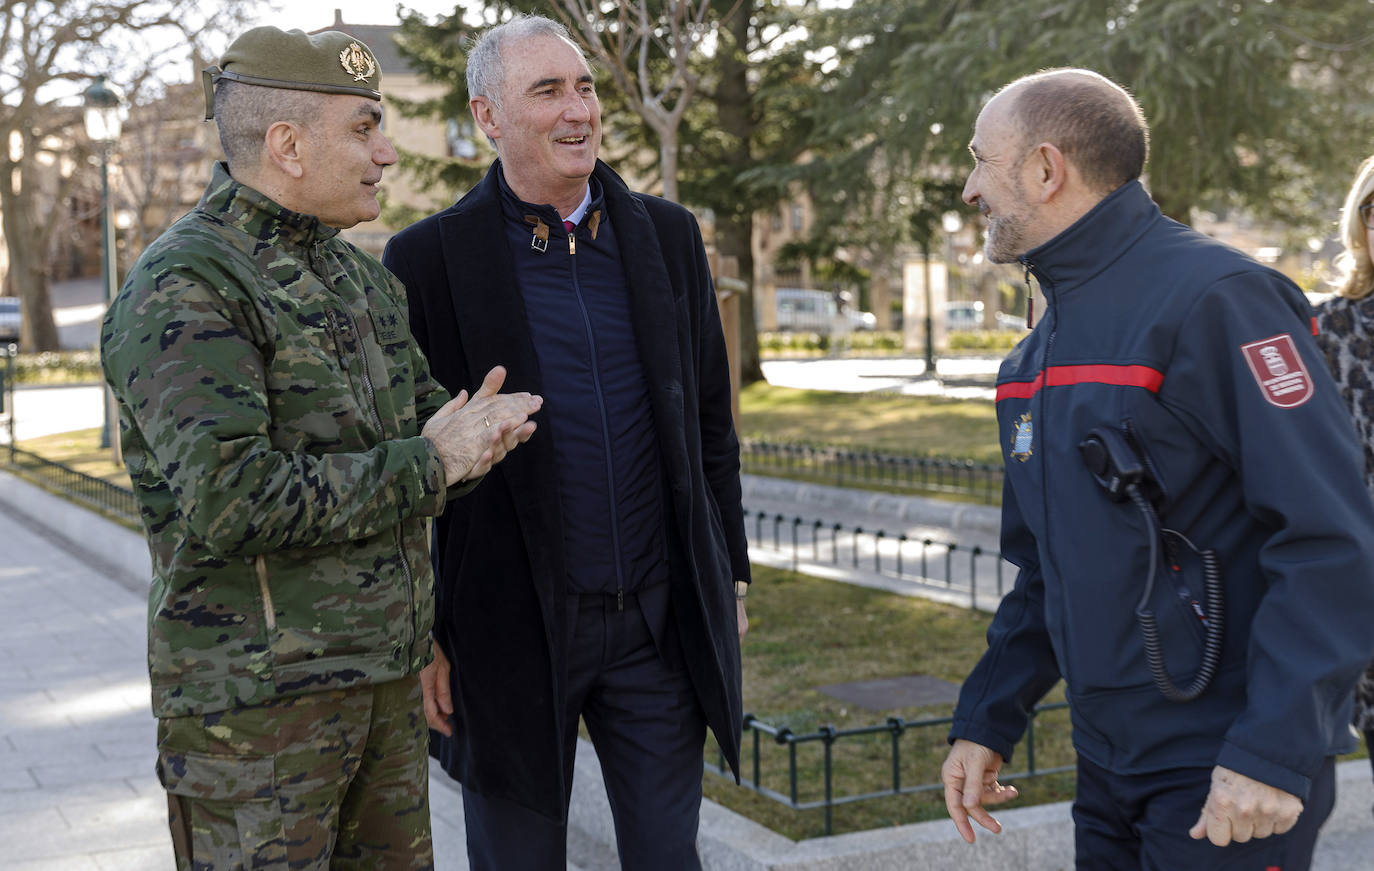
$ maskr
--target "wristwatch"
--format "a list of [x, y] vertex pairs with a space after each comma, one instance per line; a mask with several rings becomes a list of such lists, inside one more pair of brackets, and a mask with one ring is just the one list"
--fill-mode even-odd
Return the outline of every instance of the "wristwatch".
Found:
[[743, 601], [747, 595], [749, 587], [749, 582], [743, 581], [734, 581], [734, 589], [736, 598]]

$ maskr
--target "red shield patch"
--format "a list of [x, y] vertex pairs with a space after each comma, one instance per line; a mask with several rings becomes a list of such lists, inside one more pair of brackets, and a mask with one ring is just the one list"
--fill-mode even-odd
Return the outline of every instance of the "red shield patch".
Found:
[[1312, 379], [1289, 334], [1280, 334], [1269, 338], [1243, 345], [1241, 350], [1250, 369], [1268, 402], [1278, 407], [1289, 408], [1301, 405], [1312, 396], [1314, 388]]

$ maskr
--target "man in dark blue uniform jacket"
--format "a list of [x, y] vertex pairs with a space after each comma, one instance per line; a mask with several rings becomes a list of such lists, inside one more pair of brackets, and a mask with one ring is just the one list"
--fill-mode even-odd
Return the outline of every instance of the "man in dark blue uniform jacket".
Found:
[[1028, 710], [1062, 677], [1066, 683], [1079, 759], [1075, 819], [1078, 869], [1304, 869], [1334, 798], [1334, 756], [1354, 747], [1349, 725], [1351, 690], [1374, 641], [1374, 509], [1361, 481], [1362, 457], [1350, 421], [1312, 340], [1310, 306], [1292, 282], [1244, 255], [1161, 215], [1139, 181], [1147, 152], [1147, 129], [1139, 108], [1125, 91], [1093, 72], [1060, 69], [1014, 81], [983, 107], [970, 148], [976, 161], [963, 195], [988, 218], [987, 257], [996, 262], [1019, 262], [1040, 281], [1049, 311], [1001, 365], [996, 407], [1006, 469], [1002, 548], [1021, 571], [988, 630], [989, 649], [962, 687], [943, 775], [948, 809], [965, 840], [974, 841], [970, 819], [995, 832], [1000, 828], [984, 807], [1016, 796], [995, 778], [1027, 725]]
[[488, 31], [469, 54], [467, 72], [472, 114], [499, 154], [486, 178], [456, 205], [397, 234], [383, 258], [408, 289], [412, 329], [440, 382], [459, 390], [498, 361], [508, 369], [507, 389], [537, 389], [546, 398], [537, 433], [518, 466], [508, 461], [437, 521], [436, 669], [425, 686], [435, 751], [447, 772], [462, 782], [470, 861], [473, 869], [564, 869], [566, 821], [579, 716], [584, 719], [600, 758], [615, 820], [620, 861], [625, 869], [695, 869], [705, 732], [709, 724], [732, 765], [737, 764], [741, 719], [739, 643], [747, 625], [743, 601], [749, 576], [725, 346], [700, 232], [689, 211], [659, 198], [633, 193], [598, 157], [601, 115], [589, 67], [560, 25], [543, 18], [519, 18]]

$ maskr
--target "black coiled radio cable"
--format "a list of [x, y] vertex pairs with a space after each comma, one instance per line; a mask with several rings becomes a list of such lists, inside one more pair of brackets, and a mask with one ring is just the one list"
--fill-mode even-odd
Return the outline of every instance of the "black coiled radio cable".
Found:
[[[1150, 544], [1149, 568], [1144, 591], [1135, 611], [1141, 632], [1148, 664], [1154, 684], [1166, 698], [1175, 702], [1187, 702], [1197, 698], [1210, 684], [1220, 664], [1224, 635], [1224, 593], [1215, 553], [1212, 549], [1198, 550], [1183, 534], [1167, 529], [1161, 530], [1153, 507], [1142, 494], [1138, 485], [1133, 482], [1126, 487], [1126, 493], [1145, 519], [1149, 534]], [[1154, 613], [1148, 607], [1156, 577], [1161, 533], [1174, 535], [1198, 555], [1202, 563], [1206, 621], [1205, 635], [1201, 663], [1190, 684], [1181, 691], [1172, 681], [1165, 664]]]

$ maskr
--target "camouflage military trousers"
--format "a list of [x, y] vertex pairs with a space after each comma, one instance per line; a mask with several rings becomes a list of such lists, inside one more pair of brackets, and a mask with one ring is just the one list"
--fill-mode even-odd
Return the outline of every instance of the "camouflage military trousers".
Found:
[[264, 704], [206, 715], [158, 720], [158, 775], [168, 794], [170, 824], [178, 871], [281, 871], [295, 869], [433, 869], [428, 797], [428, 739], [417, 676], [379, 685], [281, 698]]

